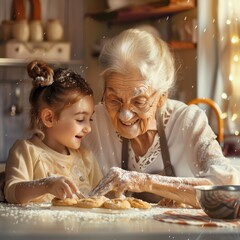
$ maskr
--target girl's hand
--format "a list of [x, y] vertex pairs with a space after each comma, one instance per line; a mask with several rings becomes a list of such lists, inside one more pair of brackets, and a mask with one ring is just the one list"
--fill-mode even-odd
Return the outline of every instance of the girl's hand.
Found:
[[116, 197], [121, 197], [124, 192], [127, 191], [137, 192], [141, 192], [145, 191], [144, 186], [147, 179], [147, 175], [143, 173], [139, 173], [134, 171], [127, 171], [117, 167], [112, 167], [108, 173], [99, 183], [90, 193], [89, 195], [92, 196], [97, 196], [104, 195], [111, 191], [113, 191], [114, 192]]
[[78, 191], [78, 189], [74, 183], [72, 182], [67, 178], [63, 176], [58, 177], [56, 176], [52, 177], [49, 177], [45, 179], [46, 188], [48, 193], [50, 193], [60, 199], [71, 198], [74, 196], [72, 195]]

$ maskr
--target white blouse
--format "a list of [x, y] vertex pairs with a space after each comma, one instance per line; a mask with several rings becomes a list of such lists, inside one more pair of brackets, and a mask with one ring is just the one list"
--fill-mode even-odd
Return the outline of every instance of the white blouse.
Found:
[[[216, 139], [216, 136], [209, 125], [205, 112], [195, 105], [187, 105], [179, 101], [168, 99], [161, 111], [163, 118], [165, 133], [169, 150], [171, 162], [176, 176], [181, 177], [206, 177], [216, 184], [240, 184], [240, 169], [232, 165], [230, 160], [224, 157], [221, 148]], [[92, 132], [84, 139], [83, 144], [92, 150], [95, 156], [98, 161], [104, 175], [108, 172], [111, 167], [116, 166], [121, 167], [121, 162], [122, 140], [114, 128], [103, 104], [99, 103], [95, 109], [95, 113], [93, 117], [92, 128]], [[128, 169], [140, 172], [160, 174], [164, 168], [161, 152], [161, 148], [158, 135], [157, 133], [151, 147], [144, 156], [140, 157], [138, 162], [135, 159], [135, 155], [129, 143], [129, 152]]]

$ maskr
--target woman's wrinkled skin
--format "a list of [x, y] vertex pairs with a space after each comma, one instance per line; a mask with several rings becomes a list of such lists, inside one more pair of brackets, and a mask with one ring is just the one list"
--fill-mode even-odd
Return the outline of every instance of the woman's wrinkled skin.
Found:
[[[145, 133], [149, 130], [156, 130], [156, 126], [155, 113], [160, 100], [161, 102], [162, 99], [149, 84], [149, 83], [142, 79], [137, 76], [125, 76], [121, 74], [115, 73], [109, 75], [106, 79], [106, 84], [104, 96], [104, 99], [107, 110], [116, 130], [118, 131], [120, 135], [126, 138], [131, 139], [135, 138]], [[106, 104], [110, 98], [111, 102], [116, 100], [121, 102], [121, 108], [115, 110], [111, 108]], [[141, 106], [141, 104], [147, 104], [151, 106], [148, 111], [145, 112], [134, 106]]]
[[98, 185], [90, 194], [91, 195], [95, 195], [99, 196], [104, 195], [109, 192], [112, 191], [116, 191], [115, 194], [116, 197], [120, 197], [124, 195], [125, 190], [131, 191], [140, 192], [144, 190], [144, 184], [138, 184], [140, 179], [142, 183], [146, 183], [148, 177], [144, 174], [139, 173], [135, 172], [131, 172], [121, 169], [122, 168], [113, 167], [109, 172], [106, 177], [106, 178], [102, 179]]
[[[136, 75], [127, 76], [117, 73], [107, 75], [105, 82], [105, 90], [103, 100], [109, 115], [116, 130], [121, 136], [130, 139], [130, 143], [134, 151], [136, 156], [144, 156], [148, 150], [152, 145], [154, 138], [157, 133], [156, 122], [155, 116], [157, 108], [163, 105], [167, 97], [166, 95], [161, 95], [154, 90], [150, 85], [149, 82]], [[157, 194], [163, 197], [187, 204], [194, 207], [199, 207], [195, 196], [195, 192], [192, 186], [199, 185], [208, 185], [213, 183], [206, 179], [185, 179], [180, 188], [176, 189], [176, 177], [167, 177], [159, 175], [153, 175], [131, 171], [127, 171], [114, 167], [109, 172], [89, 195], [103, 195], [113, 191], [116, 197], [122, 197], [126, 191], [135, 192], [148, 192]]]
[[[103, 48], [100, 55], [100, 62], [102, 69], [102, 73], [105, 83], [105, 89], [103, 97], [103, 102], [107, 110], [113, 126], [121, 137], [129, 139], [136, 161], [139, 161], [139, 157], [145, 156], [147, 152], [151, 147], [157, 132], [156, 111], [163, 106], [175, 81], [175, 70], [173, 57], [166, 44], [160, 39], [144, 31], [140, 31], [137, 29], [130, 29], [123, 32], [107, 42]], [[193, 186], [198, 185], [209, 185], [213, 183], [209, 180], [204, 178], [180, 178], [157, 175], [132, 171], [126, 171], [115, 167], [110, 169], [109, 173], [102, 179], [97, 187], [92, 191], [91, 195], [104, 195], [112, 191], [118, 196], [122, 196], [125, 191], [136, 192], [149, 192], [176, 201], [183, 202], [194, 207], [198, 207], [195, 191]]]
[[159, 96], [159, 94], [150, 86], [149, 81], [142, 79], [139, 75], [127, 76], [117, 73], [112, 73], [106, 77], [106, 85], [103, 99], [109, 115], [114, 126], [117, 132], [123, 137], [130, 139], [132, 147], [137, 156], [143, 156], [152, 144], [156, 133], [157, 133], [155, 115], [157, 107], [163, 104], [166, 98], [166, 95]]
[[[109, 172], [90, 193], [90, 196], [101, 196], [113, 191], [116, 197], [123, 197], [126, 191], [135, 192], [148, 192], [157, 194], [167, 199], [171, 199], [177, 202], [186, 204], [195, 208], [199, 208], [199, 205], [195, 196], [195, 191], [193, 187], [199, 185], [208, 185], [212, 184], [210, 181], [204, 178], [183, 178], [169, 177], [158, 175], [153, 175], [144, 173], [140, 173], [135, 171], [127, 171], [117, 167], [112, 167]], [[165, 201], [162, 202], [165, 204]]]

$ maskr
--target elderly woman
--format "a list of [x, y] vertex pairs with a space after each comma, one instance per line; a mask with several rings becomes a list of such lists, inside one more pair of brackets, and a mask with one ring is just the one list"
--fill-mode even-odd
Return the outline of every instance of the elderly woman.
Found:
[[128, 29], [106, 42], [100, 55], [100, 60], [105, 86], [102, 102], [96, 106], [92, 127], [92, 131], [83, 142], [93, 150], [102, 167], [105, 176], [96, 188], [92, 191], [92, 195], [104, 195], [112, 190], [118, 197], [126, 191], [131, 192], [143, 192], [152, 193], [147, 196], [148, 201], [153, 202], [159, 201], [159, 196], [179, 202], [185, 203], [194, 207], [198, 207], [193, 186], [200, 185], [225, 184], [240, 184], [240, 174], [223, 155], [214, 133], [210, 127], [205, 113], [198, 107], [194, 105], [189, 106], [181, 102], [169, 99], [169, 93], [174, 85], [174, 79], [175, 71], [173, 58], [166, 44], [161, 39], [146, 32], [135, 29]]

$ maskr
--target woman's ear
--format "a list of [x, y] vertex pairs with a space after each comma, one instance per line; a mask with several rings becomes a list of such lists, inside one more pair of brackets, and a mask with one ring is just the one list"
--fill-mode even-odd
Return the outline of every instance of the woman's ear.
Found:
[[45, 126], [49, 128], [51, 128], [54, 124], [54, 114], [52, 110], [48, 108], [44, 108], [41, 113], [41, 119], [44, 125]]
[[165, 102], [166, 101], [168, 96], [167, 97], [167, 93], [163, 93], [160, 97], [157, 105], [158, 108], [162, 107]]

